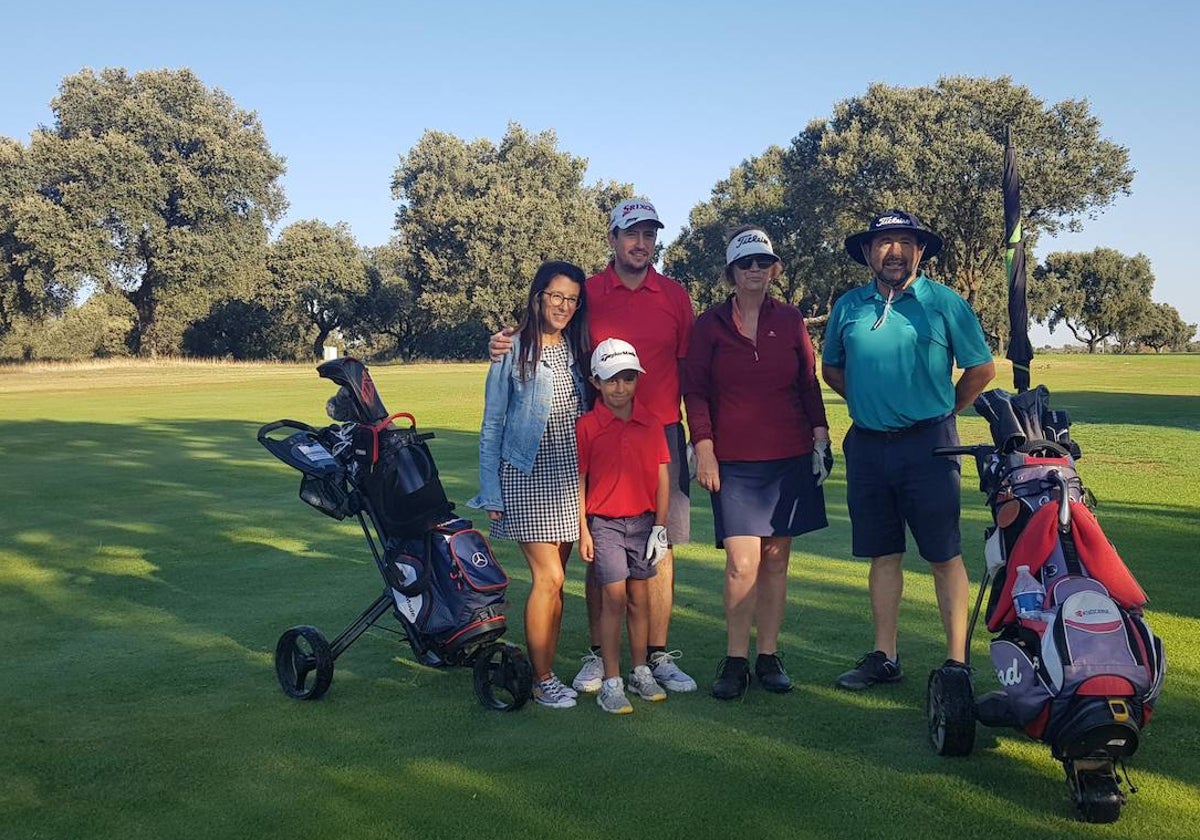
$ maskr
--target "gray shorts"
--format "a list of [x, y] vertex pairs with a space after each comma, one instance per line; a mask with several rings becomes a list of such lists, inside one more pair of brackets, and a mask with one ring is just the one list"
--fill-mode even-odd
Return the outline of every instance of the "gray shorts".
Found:
[[657, 575], [657, 569], [645, 559], [646, 546], [655, 518], [653, 513], [648, 512], [634, 517], [608, 518], [600, 516], [588, 516], [588, 523], [594, 545], [593, 567], [596, 581], [602, 586], [630, 579], [648, 579]]
[[673, 545], [690, 542], [690, 478], [686, 461], [686, 442], [681, 422], [664, 427], [671, 460], [668, 468], [671, 491], [669, 504], [667, 524], [668, 541]]

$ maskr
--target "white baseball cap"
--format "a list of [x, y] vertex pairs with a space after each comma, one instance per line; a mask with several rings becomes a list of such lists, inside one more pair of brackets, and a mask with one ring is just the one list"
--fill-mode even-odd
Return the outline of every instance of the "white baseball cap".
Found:
[[603, 380], [607, 380], [624, 370], [634, 370], [641, 373], [645, 373], [634, 347], [628, 342], [614, 338], [610, 338], [601, 342], [594, 350], [592, 356], [591, 369], [593, 374]]
[[660, 221], [655, 207], [649, 200], [643, 197], [635, 197], [626, 200], [614, 207], [610, 215], [610, 224], [609, 229], [625, 229], [639, 222], [651, 221], [661, 228], [665, 227]]
[[737, 234], [727, 246], [726, 261], [727, 266], [743, 257], [755, 255], [766, 255], [778, 259], [766, 234], [761, 229], [750, 229]]

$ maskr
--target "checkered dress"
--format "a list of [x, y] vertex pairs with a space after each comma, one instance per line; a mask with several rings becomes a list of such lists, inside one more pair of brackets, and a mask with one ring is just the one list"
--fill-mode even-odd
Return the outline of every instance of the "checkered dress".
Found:
[[490, 536], [494, 539], [508, 539], [520, 542], [560, 542], [577, 540], [579, 535], [578, 489], [579, 485], [575, 424], [583, 409], [573, 384], [569, 367], [571, 359], [565, 340], [555, 345], [542, 347], [541, 361], [553, 369], [553, 399], [546, 430], [541, 439], [531, 473], [527, 475], [502, 460], [500, 470], [500, 482], [505, 512], [501, 520], [490, 524]]

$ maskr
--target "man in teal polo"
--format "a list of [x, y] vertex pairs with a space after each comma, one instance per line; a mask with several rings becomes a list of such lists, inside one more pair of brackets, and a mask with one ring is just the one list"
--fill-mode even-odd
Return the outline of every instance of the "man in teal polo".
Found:
[[[930, 564], [947, 645], [947, 666], [966, 662], [969, 584], [960, 549], [960, 467], [956, 458], [934, 457], [934, 447], [959, 445], [955, 417], [977, 397], [995, 375], [994, 364], [977, 317], [963, 297], [919, 271], [919, 263], [941, 251], [944, 242], [910, 213], [891, 209], [873, 219], [868, 229], [845, 239], [848, 255], [873, 270], [872, 282], [843, 294], [834, 305], [826, 330], [821, 372], [826, 383], [846, 400], [852, 423], [843, 443], [854, 556], [870, 557], [869, 589], [874, 628], [874, 648], [835, 681], [838, 687], [857, 691], [878, 683], [897, 682], [903, 677], [897, 647], [898, 612], [903, 588], [902, 558], [906, 548], [906, 526], [911, 531], [920, 555]], [[956, 382], [953, 377], [955, 365], [963, 370]]]

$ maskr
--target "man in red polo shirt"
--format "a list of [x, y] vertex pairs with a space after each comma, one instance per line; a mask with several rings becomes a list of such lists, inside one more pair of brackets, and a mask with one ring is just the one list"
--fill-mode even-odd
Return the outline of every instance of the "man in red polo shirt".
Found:
[[[625, 200], [612, 209], [607, 239], [614, 256], [605, 269], [587, 280], [589, 330], [593, 347], [608, 338], [618, 338], [636, 347], [645, 373], [638, 387], [639, 399], [663, 425], [671, 457], [670, 471], [671, 493], [667, 531], [671, 545], [690, 541], [690, 513], [684, 435], [681, 419], [681, 366], [686, 355], [695, 313], [686, 290], [676, 281], [657, 272], [652, 264], [659, 230], [664, 227], [651, 201], [641, 197]], [[674, 569], [673, 551], [668, 551], [650, 582], [649, 660], [655, 677], [668, 691], [695, 691], [696, 682], [674, 663], [679, 653], [666, 650], [673, 599]], [[599, 652], [600, 596], [592, 571], [589, 566], [586, 583], [591, 649], [573, 683], [577, 691], [599, 692], [604, 672]], [[511, 338], [501, 333], [493, 335], [488, 348], [494, 360], [511, 350]]]

